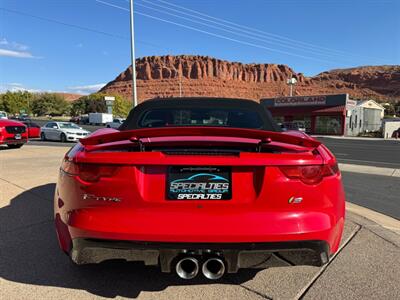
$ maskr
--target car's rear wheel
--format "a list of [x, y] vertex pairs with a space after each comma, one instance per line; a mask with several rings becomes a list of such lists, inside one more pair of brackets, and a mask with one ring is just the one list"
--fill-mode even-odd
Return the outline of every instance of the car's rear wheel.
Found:
[[43, 131], [40, 135], [40, 137], [42, 141], [46, 141], [47, 140], [44, 132]]
[[7, 146], [11, 149], [17, 149], [22, 147], [24, 145], [22, 144], [10, 144]]
[[65, 134], [63, 132], [60, 136], [60, 140], [63, 144], [64, 143], [67, 141], [67, 138]]

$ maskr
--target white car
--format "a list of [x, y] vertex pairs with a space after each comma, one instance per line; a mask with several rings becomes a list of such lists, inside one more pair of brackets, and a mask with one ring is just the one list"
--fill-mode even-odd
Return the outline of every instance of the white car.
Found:
[[8, 119], [7, 113], [3, 111], [0, 111], [0, 119]]
[[122, 124], [125, 120], [126, 119], [120, 118], [115, 118], [114, 117], [113, 122], [107, 122], [106, 125], [107, 128], [113, 128], [118, 129]]
[[77, 141], [87, 136], [90, 132], [81, 128], [77, 125], [71, 122], [47, 122], [41, 129], [41, 140], [45, 141], [46, 140], [55, 140], [63, 142], [73, 141]]

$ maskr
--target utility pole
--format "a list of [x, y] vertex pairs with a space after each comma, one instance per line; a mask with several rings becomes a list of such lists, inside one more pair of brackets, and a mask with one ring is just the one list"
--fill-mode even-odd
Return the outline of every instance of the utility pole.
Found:
[[134, 33], [134, 15], [133, 4], [133, 0], [130, 0], [130, 26], [131, 46], [131, 53], [132, 73], [132, 89], [133, 107], [136, 107], [138, 103], [137, 98], [136, 74], [135, 50]]

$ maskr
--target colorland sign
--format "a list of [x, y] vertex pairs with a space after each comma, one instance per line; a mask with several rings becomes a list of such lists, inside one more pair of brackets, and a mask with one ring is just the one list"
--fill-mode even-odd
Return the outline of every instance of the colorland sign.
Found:
[[300, 97], [289, 97], [275, 98], [274, 105], [275, 106], [277, 107], [282, 106], [297, 106], [318, 105], [325, 105], [326, 103], [326, 97], [324, 96], [302, 96]]

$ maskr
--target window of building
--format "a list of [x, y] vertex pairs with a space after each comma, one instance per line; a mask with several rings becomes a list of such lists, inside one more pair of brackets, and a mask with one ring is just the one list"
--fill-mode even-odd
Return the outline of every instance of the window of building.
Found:
[[343, 130], [342, 125], [342, 116], [317, 116], [316, 118], [315, 133], [318, 134], [342, 134]]

